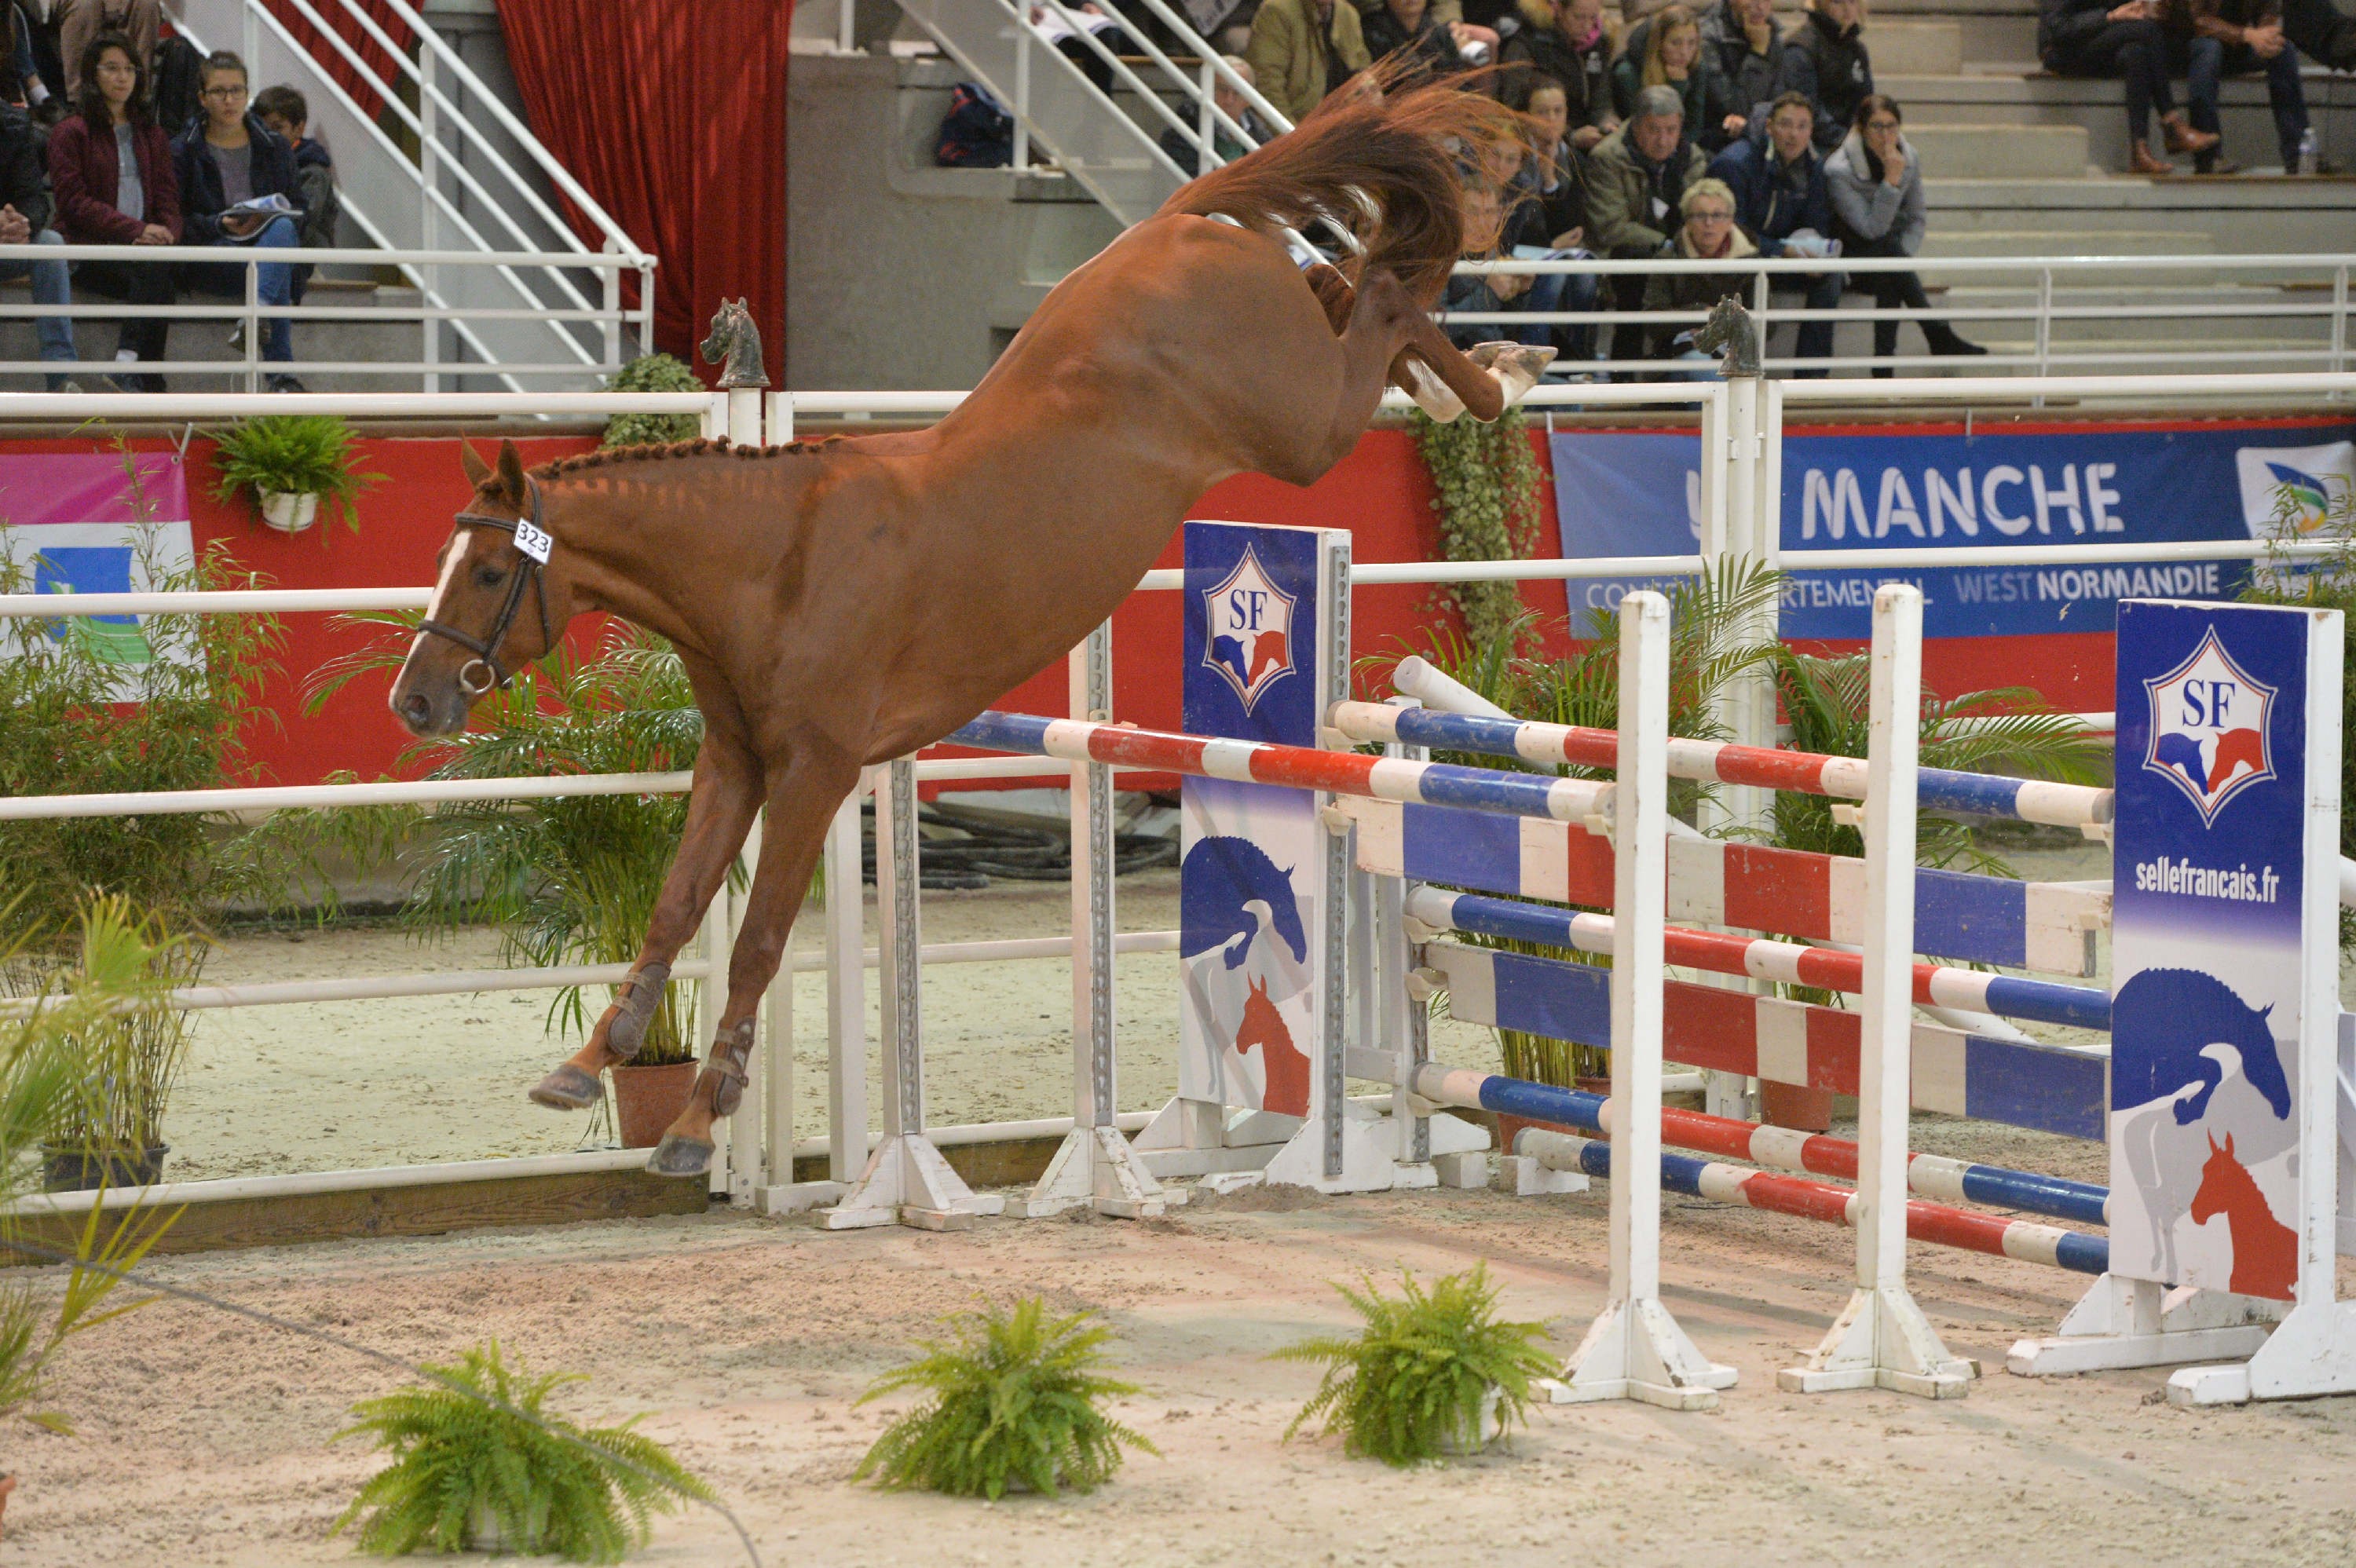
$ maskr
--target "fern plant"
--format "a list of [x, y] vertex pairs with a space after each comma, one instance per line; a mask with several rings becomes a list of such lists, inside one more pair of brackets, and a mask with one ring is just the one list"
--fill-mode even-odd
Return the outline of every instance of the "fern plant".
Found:
[[1320, 1435], [1340, 1431], [1347, 1454], [1399, 1467], [1479, 1449], [1492, 1398], [1500, 1437], [1526, 1418], [1533, 1381], [1554, 1368], [1540, 1323], [1500, 1321], [1495, 1315], [1496, 1292], [1481, 1264], [1471, 1271], [1441, 1277], [1426, 1289], [1403, 1270], [1401, 1297], [1384, 1297], [1367, 1277], [1357, 1290], [1335, 1281], [1334, 1287], [1365, 1321], [1357, 1336], [1312, 1339], [1275, 1352], [1272, 1360], [1325, 1364], [1322, 1384], [1286, 1430], [1286, 1441], [1310, 1423], [1323, 1421]]
[[450, 1365], [426, 1365], [436, 1384], [410, 1388], [353, 1406], [359, 1420], [329, 1441], [368, 1436], [394, 1461], [369, 1479], [330, 1531], [337, 1534], [354, 1525], [359, 1551], [390, 1557], [422, 1550], [450, 1552], [485, 1546], [594, 1563], [614, 1563], [650, 1539], [652, 1515], [674, 1511], [684, 1499], [711, 1499], [712, 1488], [685, 1470], [661, 1445], [632, 1430], [637, 1418], [613, 1426], [584, 1427], [545, 1410], [547, 1397], [557, 1386], [584, 1380], [580, 1374], [532, 1373], [506, 1360], [493, 1339]]
[[243, 492], [259, 510], [262, 496], [270, 494], [312, 494], [337, 508], [348, 529], [359, 531], [354, 507], [361, 493], [387, 480], [382, 472], [359, 472], [355, 465], [356, 437], [350, 426], [339, 416], [316, 415], [263, 415], [242, 421], [216, 435], [213, 457], [217, 476], [213, 498], [226, 504]]
[[[609, 379], [606, 389], [616, 392], [701, 391], [702, 386], [689, 365], [666, 353], [653, 353], [632, 359]], [[701, 431], [698, 419], [692, 414], [619, 414], [609, 419], [600, 443], [602, 448], [694, 440]]]
[[1101, 1375], [1102, 1348], [1111, 1332], [1087, 1312], [1050, 1318], [1042, 1299], [1032, 1296], [1007, 1309], [994, 1306], [949, 1318], [949, 1341], [919, 1341], [924, 1356], [879, 1378], [861, 1397], [861, 1404], [907, 1389], [925, 1390], [933, 1397], [885, 1428], [853, 1473], [889, 1489], [924, 1489], [997, 1499], [1010, 1489], [1023, 1488], [1054, 1498], [1063, 1487], [1087, 1493], [1108, 1480], [1125, 1459], [1124, 1446], [1159, 1455], [1149, 1440], [1101, 1413], [1097, 1403], [1138, 1392], [1136, 1386]]

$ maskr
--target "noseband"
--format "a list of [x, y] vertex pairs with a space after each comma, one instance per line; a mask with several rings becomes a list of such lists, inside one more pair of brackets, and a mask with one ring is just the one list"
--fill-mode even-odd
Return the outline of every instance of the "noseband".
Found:
[[[454, 527], [476, 527], [503, 531], [513, 537], [521, 559], [494, 624], [482, 640], [438, 621], [424, 619], [418, 624], [419, 632], [450, 640], [477, 656], [458, 672], [458, 684], [470, 699], [508, 684], [511, 674], [502, 667], [495, 652], [507, 636], [520, 610], [527, 582], [536, 594], [545, 648], [554, 646], [543, 572], [552, 540], [542, 525], [544, 500], [536, 482], [526, 476], [530, 515], [530, 521], [465, 511], [454, 517]], [[470, 678], [480, 670], [488, 679]]]

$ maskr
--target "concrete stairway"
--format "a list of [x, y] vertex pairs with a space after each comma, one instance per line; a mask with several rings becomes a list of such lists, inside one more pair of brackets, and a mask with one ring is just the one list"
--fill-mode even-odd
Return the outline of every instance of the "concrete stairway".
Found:
[[[305, 321], [297, 316], [294, 329], [294, 371], [312, 392], [414, 391], [418, 386], [415, 370], [381, 375], [313, 371], [305, 363], [415, 362], [422, 355], [421, 330], [414, 322]], [[200, 392], [243, 390], [242, 377], [220, 370], [176, 369], [175, 361], [229, 360], [242, 354], [230, 346], [230, 318], [182, 318], [175, 321], [167, 338], [168, 359], [160, 367], [174, 391]], [[314, 278], [305, 303], [312, 306], [413, 308], [420, 303], [417, 290], [356, 280]], [[0, 360], [32, 364], [38, 351], [35, 321], [25, 317], [0, 317]], [[77, 349], [83, 360], [107, 360], [114, 350], [118, 328], [112, 320], [84, 319], [76, 325]], [[44, 378], [29, 369], [0, 377], [0, 390], [38, 390]], [[25, 282], [0, 284], [0, 304], [30, 305], [33, 302]], [[75, 372], [75, 378], [86, 391], [104, 391], [103, 372]], [[206, 296], [186, 295], [177, 303], [202, 305]], [[86, 303], [112, 304], [93, 296]]]

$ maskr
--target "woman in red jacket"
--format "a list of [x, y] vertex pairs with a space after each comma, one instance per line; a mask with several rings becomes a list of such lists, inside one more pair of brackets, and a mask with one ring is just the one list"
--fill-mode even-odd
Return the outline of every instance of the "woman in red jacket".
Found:
[[[49, 137], [48, 164], [56, 207], [55, 225], [68, 243], [152, 246], [177, 244], [183, 225], [176, 171], [167, 137], [151, 115], [147, 69], [123, 34], [108, 32], [94, 37], [83, 57], [75, 113], [59, 123]], [[74, 272], [80, 288], [135, 304], [170, 304], [177, 297], [171, 264], [109, 259], [79, 262]], [[134, 369], [129, 362], [156, 363], [165, 357], [168, 319], [125, 319], [122, 325], [115, 358], [125, 365], [110, 379], [120, 390], [165, 391], [161, 374]]]

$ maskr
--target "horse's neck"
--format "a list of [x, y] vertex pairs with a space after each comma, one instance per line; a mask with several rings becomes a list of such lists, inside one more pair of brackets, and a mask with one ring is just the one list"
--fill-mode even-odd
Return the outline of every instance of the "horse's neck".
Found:
[[553, 476], [545, 483], [547, 522], [557, 551], [572, 558], [573, 579], [583, 607], [607, 612], [676, 641], [691, 640], [689, 613], [713, 578], [712, 560], [727, 549], [724, 531], [711, 527], [705, 507], [634, 502], [596, 483], [601, 477], [621, 478], [634, 488], [685, 490], [695, 484], [700, 465], [694, 459], [648, 460], [647, 471], [634, 474], [627, 465]]

